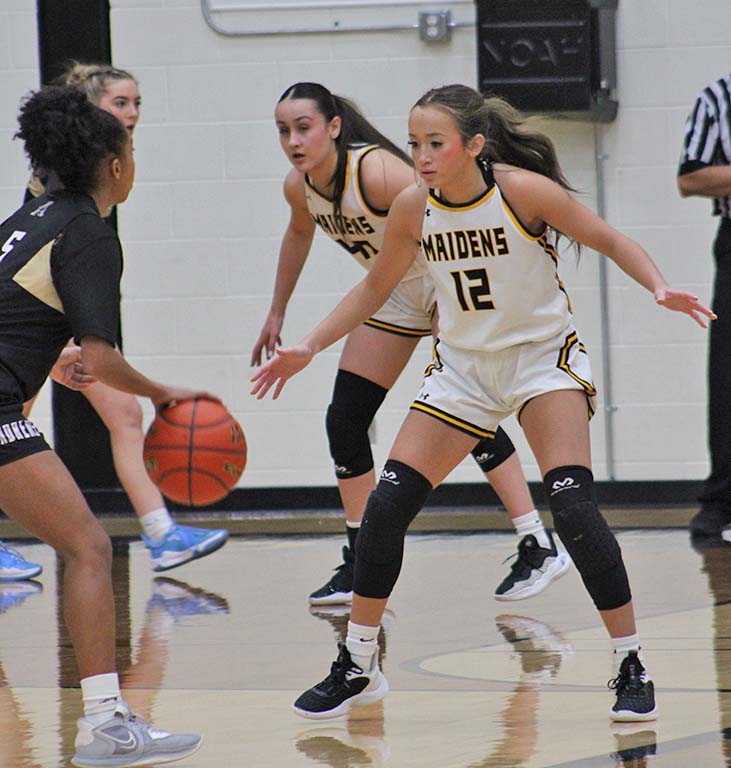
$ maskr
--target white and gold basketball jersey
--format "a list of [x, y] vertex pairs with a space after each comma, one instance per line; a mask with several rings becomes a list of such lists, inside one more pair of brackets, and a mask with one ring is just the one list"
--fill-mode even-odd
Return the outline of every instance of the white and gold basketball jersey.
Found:
[[466, 205], [454, 206], [440, 199], [436, 191], [430, 189], [422, 232], [422, 252], [435, 286], [439, 318], [439, 336], [451, 346], [467, 349], [495, 351], [517, 344], [547, 340], [564, 330], [571, 322], [570, 302], [557, 271], [557, 254], [545, 231], [539, 235], [529, 234], [511, 210], [488, 171], [488, 190], [479, 198]]
[[[368, 153], [379, 148], [378, 145], [353, 145], [348, 148], [348, 158], [345, 183], [341, 204], [341, 217], [337, 221], [334, 212], [334, 202], [317, 191], [312, 184], [309, 178], [305, 175], [305, 191], [308, 210], [314, 221], [327, 235], [344, 248], [367, 270], [371, 268], [374, 258], [382, 247], [388, 211], [375, 210], [369, 206], [361, 190], [360, 175], [361, 162]], [[416, 259], [404, 279], [423, 274], [427, 271], [421, 260]]]

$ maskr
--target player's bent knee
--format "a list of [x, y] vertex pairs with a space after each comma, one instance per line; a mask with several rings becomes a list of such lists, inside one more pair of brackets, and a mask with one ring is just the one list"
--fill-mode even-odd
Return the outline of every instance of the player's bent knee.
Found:
[[555, 530], [573, 561], [598, 610], [609, 610], [623, 606], [631, 600], [631, 594], [619, 544], [594, 501], [593, 478], [590, 470], [584, 467], [571, 466], [557, 468], [547, 473], [544, 479], [554, 523]]
[[515, 452], [515, 447], [507, 433], [499, 426], [493, 438], [483, 438], [471, 452], [473, 457], [483, 472], [487, 473], [497, 468]]
[[340, 479], [346, 479], [360, 476], [370, 471], [374, 466], [368, 431], [369, 425], [352, 419], [350, 414], [342, 410], [336, 404], [332, 404], [327, 408], [326, 421], [326, 430], [329, 444], [330, 454], [333, 460], [336, 476]]
[[404, 539], [409, 526], [418, 513], [432, 489], [427, 479], [417, 471], [398, 461], [388, 460], [384, 468], [378, 485], [369, 498], [359, 532], [356, 545], [356, 557], [354, 579], [354, 591], [361, 596], [381, 599], [389, 597], [399, 575], [403, 559]]
[[385, 388], [363, 377], [348, 371], [339, 370], [336, 376], [332, 401], [326, 413], [326, 428], [331, 456], [335, 465], [336, 476], [341, 480], [360, 476], [370, 471], [373, 467], [373, 460], [368, 432], [371, 423], [387, 392]]

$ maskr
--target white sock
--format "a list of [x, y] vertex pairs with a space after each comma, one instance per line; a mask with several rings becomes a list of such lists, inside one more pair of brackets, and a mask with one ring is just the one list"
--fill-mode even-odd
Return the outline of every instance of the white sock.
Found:
[[636, 633], [632, 635], [621, 637], [614, 637], [610, 638], [612, 643], [615, 674], [618, 674], [621, 664], [630, 651], [636, 651], [640, 660], [644, 664], [644, 660], [639, 639], [639, 635]]
[[84, 717], [91, 722], [93, 726], [97, 726], [111, 718], [121, 698], [118, 677], [117, 673], [106, 673], [85, 678], [81, 680], [81, 685], [84, 713]]
[[525, 536], [530, 534], [534, 535], [540, 547], [545, 548], [550, 548], [551, 544], [540, 517], [538, 510], [534, 510], [518, 517], [512, 520], [519, 538], [521, 539]]
[[346, 521], [346, 529], [349, 549], [354, 553], [355, 549], [355, 544], [360, 527], [360, 522], [356, 522]]
[[139, 518], [144, 534], [155, 542], [161, 541], [173, 526], [174, 522], [169, 512], [165, 507], [161, 507], [150, 512]]
[[349, 620], [346, 641], [346, 646], [354, 663], [365, 671], [369, 670], [372, 663], [373, 657], [377, 650], [377, 638], [380, 626], [374, 627], [356, 624]]

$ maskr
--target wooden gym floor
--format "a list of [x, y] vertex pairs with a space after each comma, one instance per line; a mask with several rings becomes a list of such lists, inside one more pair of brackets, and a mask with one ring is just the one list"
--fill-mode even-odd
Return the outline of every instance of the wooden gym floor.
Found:
[[[289, 708], [296, 695], [326, 675], [348, 618], [343, 609], [309, 609], [305, 596], [328, 578], [343, 541], [334, 536], [236, 536], [217, 553], [154, 578], [146, 551], [137, 539], [117, 539], [114, 568], [118, 615], [118, 659], [126, 698], [139, 713], [164, 729], [201, 731], [206, 738], [200, 753], [178, 764], [190, 768], [278, 768], [391, 766], [395, 768], [603, 768], [618, 766], [662, 768], [731, 766], [731, 544], [694, 549], [684, 528], [618, 531], [630, 575], [647, 664], [657, 684], [660, 719], [653, 723], [613, 725], [607, 715], [613, 699], [605, 684], [612, 674], [608, 641], [575, 570], [528, 602], [496, 603], [491, 592], [510, 567], [502, 561], [514, 552], [515, 536], [504, 532], [409, 534], [403, 573], [392, 598], [380, 640], [384, 668], [392, 691], [382, 703], [352, 709], [350, 716], [320, 723], [300, 719]], [[72, 653], [59, 620], [58, 566], [50, 548], [24, 541], [16, 544], [28, 559], [42, 563], [45, 571], [36, 581], [0, 585], [0, 767], [5, 768], [67, 768], [81, 703]]]

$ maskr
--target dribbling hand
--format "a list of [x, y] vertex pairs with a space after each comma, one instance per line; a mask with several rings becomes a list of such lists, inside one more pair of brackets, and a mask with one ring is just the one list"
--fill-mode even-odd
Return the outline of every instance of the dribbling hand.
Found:
[[313, 354], [309, 347], [301, 344], [293, 347], [277, 350], [273, 358], [260, 367], [250, 380], [255, 383], [250, 393], [260, 399], [264, 398], [273, 385], [275, 387], [272, 399], [277, 399], [288, 379], [306, 367], [313, 358]]
[[688, 292], [676, 290], [667, 286], [654, 292], [656, 303], [671, 310], [681, 312], [688, 315], [703, 328], [708, 328], [708, 323], [706, 318], [713, 320], [717, 317], [713, 311], [699, 302], [699, 297]]
[[205, 391], [201, 391], [178, 387], [167, 387], [161, 395], [151, 398], [156, 410], [159, 411], [165, 408], [170, 407], [184, 400], [201, 399], [206, 399], [221, 402], [220, 398]]

